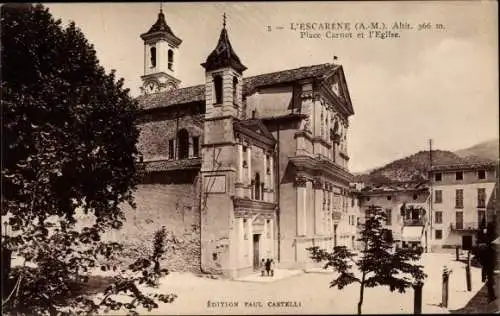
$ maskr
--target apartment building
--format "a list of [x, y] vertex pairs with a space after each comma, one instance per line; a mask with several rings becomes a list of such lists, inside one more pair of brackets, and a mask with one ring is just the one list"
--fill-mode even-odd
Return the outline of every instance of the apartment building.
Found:
[[498, 164], [493, 162], [491, 163], [461, 164], [433, 166], [430, 173], [432, 196], [431, 208], [432, 212], [431, 228], [432, 234], [431, 243], [433, 249], [441, 247], [451, 247], [471, 245], [475, 243], [477, 230], [483, 220], [486, 224], [494, 219], [496, 203], [494, 201], [497, 185]]
[[387, 184], [374, 186], [366, 186], [360, 192], [360, 213], [363, 214], [360, 221], [362, 223], [367, 210], [372, 206], [377, 206], [385, 210], [387, 219], [384, 227], [391, 231], [393, 239], [399, 247], [421, 247], [426, 249], [429, 244], [430, 235], [429, 226], [429, 214], [428, 216], [430, 192], [428, 185], [423, 182], [395, 182]]

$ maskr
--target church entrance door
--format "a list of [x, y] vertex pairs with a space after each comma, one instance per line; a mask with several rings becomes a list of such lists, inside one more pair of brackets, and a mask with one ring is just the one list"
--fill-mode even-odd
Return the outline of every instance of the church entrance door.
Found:
[[254, 270], [258, 270], [259, 269], [260, 261], [260, 256], [259, 252], [260, 244], [260, 234], [253, 234], [253, 266]]

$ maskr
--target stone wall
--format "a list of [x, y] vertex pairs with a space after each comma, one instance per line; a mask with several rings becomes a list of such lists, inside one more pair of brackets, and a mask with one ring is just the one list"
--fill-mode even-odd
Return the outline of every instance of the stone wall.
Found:
[[[169, 140], [173, 139], [175, 143], [177, 140], [177, 132], [182, 129], [186, 129], [189, 136], [189, 146], [193, 145], [192, 137], [199, 137], [199, 147], [203, 142], [203, 115], [197, 113], [198, 109], [193, 106], [193, 109], [187, 108], [178, 113], [170, 112], [152, 117], [145, 117], [143, 121], [138, 126], [140, 133], [137, 147], [143, 156], [144, 160], [149, 160], [168, 159], [169, 155]], [[177, 149], [177, 143], [174, 147]], [[198, 152], [201, 153], [201, 147]]]
[[200, 179], [198, 171], [184, 171], [182, 176], [175, 172], [148, 175], [143, 184], [139, 184], [135, 194], [136, 210], [125, 205], [124, 210], [126, 219], [121, 230], [108, 232], [104, 238], [118, 241], [125, 245], [123, 257], [123, 262], [131, 262], [139, 257], [151, 254], [154, 233], [164, 225], [168, 233], [173, 234], [178, 243], [167, 253], [163, 261], [162, 266], [172, 271], [185, 271], [200, 272], [200, 218], [199, 205], [200, 197], [199, 193]]

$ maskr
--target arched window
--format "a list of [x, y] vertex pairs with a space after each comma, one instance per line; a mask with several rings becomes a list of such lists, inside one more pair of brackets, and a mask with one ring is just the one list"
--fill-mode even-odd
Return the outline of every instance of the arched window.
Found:
[[260, 177], [259, 173], [256, 173], [255, 180], [254, 186], [255, 185], [254, 191], [254, 195], [256, 200], [260, 200], [261, 198], [260, 181]]
[[178, 159], [181, 159], [188, 158], [189, 148], [189, 135], [186, 129], [183, 129], [179, 130], [177, 135], [178, 143]]
[[156, 67], [156, 47], [152, 47], [150, 48], [151, 68]]
[[174, 54], [173, 50], [171, 49], [169, 49], [168, 52], [168, 68], [169, 70], [173, 70]]

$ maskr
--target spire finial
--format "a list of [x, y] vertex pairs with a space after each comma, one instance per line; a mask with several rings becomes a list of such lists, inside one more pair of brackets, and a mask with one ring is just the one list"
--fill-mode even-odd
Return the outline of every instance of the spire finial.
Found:
[[163, 9], [162, 11], [163, 7], [163, 2], [160, 2], [160, 13], [163, 13]]
[[224, 11], [223, 18], [223, 28], [226, 28], [226, 21], [227, 17], [225, 12]]

